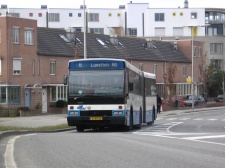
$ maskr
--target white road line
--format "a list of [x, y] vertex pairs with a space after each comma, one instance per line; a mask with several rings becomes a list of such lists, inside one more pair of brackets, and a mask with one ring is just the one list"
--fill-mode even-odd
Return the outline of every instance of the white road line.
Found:
[[191, 118], [180, 118], [182, 119], [178, 119], [181, 120], [189, 120]]
[[[8, 141], [6, 148], [5, 155], [4, 153], [5, 167], [8, 168], [17, 168], [17, 166], [14, 159], [14, 146], [15, 140], [19, 138], [20, 137], [22, 136], [16, 136], [12, 138]], [[28, 136], [33, 135], [35, 134], [30, 134], [26, 135], [22, 135], [24, 136]]]
[[197, 119], [192, 119], [197, 121], [204, 120], [203, 118], [202, 118], [195, 118]]
[[217, 119], [206, 119], [209, 121], [215, 121], [219, 119]]
[[204, 139], [217, 138], [224, 138], [225, 136], [225, 135], [213, 135], [211, 136], [203, 136], [193, 137], [189, 137], [183, 138], [181, 139], [191, 140], [195, 140]]
[[168, 120], [176, 120], [178, 118], [167, 118], [169, 119], [165, 119]]

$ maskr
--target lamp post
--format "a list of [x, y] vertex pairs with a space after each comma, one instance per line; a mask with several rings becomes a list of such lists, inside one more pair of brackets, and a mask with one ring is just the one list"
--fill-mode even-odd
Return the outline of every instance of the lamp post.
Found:
[[209, 24], [205, 25], [193, 26], [189, 26], [187, 27], [191, 27], [191, 41], [192, 55], [191, 53], [192, 57], [192, 81], [191, 85], [192, 93], [192, 110], [194, 110], [194, 89], [195, 91], [194, 86], [194, 50], [193, 35], [193, 29], [199, 27], [205, 27], [211, 25]]
[[193, 44], [194, 46], [193, 39], [193, 28], [196, 26], [192, 26], [191, 29], [191, 44], [192, 48], [191, 46], [192, 50], [192, 53], [191, 51], [192, 55], [192, 81], [191, 85], [192, 93], [192, 110], [194, 110], [194, 61], [193, 57], [194, 59], [194, 54], [193, 49], [194, 51], [194, 47]]
[[88, 58], [87, 57], [86, 46], [86, 14], [85, 7], [86, 9], [85, 4], [85, 0], [83, 2], [83, 6], [84, 20], [84, 59]]

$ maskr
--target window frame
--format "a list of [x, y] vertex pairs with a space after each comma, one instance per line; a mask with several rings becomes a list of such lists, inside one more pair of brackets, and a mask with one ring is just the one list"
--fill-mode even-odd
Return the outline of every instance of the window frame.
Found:
[[155, 13], [155, 22], [164, 22], [165, 20], [165, 14], [163, 13]]
[[13, 27], [13, 44], [20, 44], [20, 27], [14, 26]]
[[51, 60], [50, 63], [50, 75], [56, 75], [56, 61], [55, 60]]
[[13, 75], [21, 75], [22, 69], [22, 58], [15, 58], [14, 56], [13, 61]]
[[32, 28], [25, 28], [24, 33], [24, 44], [27, 45], [34, 45], [34, 29]]

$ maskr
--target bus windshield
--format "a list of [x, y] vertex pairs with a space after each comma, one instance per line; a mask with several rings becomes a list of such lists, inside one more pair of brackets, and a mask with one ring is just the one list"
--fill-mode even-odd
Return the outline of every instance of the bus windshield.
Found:
[[70, 71], [69, 80], [69, 86], [68, 84], [69, 90], [69, 96], [121, 96], [123, 95], [124, 81], [124, 70], [86, 70], [84, 71]]

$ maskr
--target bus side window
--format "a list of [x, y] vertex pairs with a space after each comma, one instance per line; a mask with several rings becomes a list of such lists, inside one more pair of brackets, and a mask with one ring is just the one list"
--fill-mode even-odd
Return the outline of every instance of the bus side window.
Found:
[[132, 91], [133, 91], [133, 83], [130, 83], [129, 81], [129, 90]]

